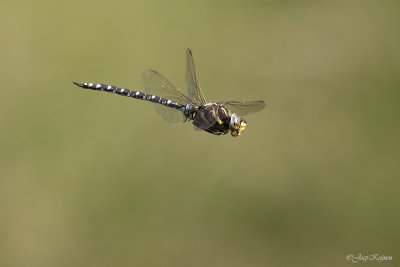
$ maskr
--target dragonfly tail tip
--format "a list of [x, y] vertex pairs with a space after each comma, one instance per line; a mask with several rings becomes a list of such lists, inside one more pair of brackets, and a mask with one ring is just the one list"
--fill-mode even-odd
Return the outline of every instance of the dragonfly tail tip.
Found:
[[78, 85], [76, 86], [82, 87], [83, 85], [84, 84], [73, 81], [73, 84]]

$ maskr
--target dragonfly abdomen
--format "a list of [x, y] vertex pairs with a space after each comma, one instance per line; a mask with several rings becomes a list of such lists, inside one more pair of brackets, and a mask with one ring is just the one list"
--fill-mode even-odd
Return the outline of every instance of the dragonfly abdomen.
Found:
[[150, 102], [164, 105], [165, 106], [181, 110], [183, 113], [185, 110], [185, 106], [174, 102], [168, 99], [163, 98], [155, 95], [143, 93], [143, 92], [131, 90], [124, 88], [120, 88], [115, 86], [103, 84], [93, 83], [84, 83], [72, 82], [76, 85], [85, 89], [89, 89], [108, 92], [137, 99], [150, 101]]

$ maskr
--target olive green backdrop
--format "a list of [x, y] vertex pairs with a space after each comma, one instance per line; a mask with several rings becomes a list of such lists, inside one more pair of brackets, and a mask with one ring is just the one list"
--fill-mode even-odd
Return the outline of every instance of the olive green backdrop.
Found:
[[[399, 264], [399, 207], [400, 65], [399, 4], [395, 1], [66, 1], [7, 1], [2, 1], [0, 24], [0, 82], [0, 266], [308, 266], [352, 266], [345, 256], [377, 253], [395, 257], [388, 264]], [[151, 103], [78, 88], [71, 81], [106, 83], [137, 90], [141, 88], [140, 73], [147, 68], [157, 69], [181, 88], [185, 89], [185, 47], [193, 50], [200, 82], [208, 101], [264, 99], [268, 105], [262, 112], [246, 117], [249, 125], [240, 137], [216, 136], [194, 130], [191, 124], [175, 126], [165, 123], [156, 113]]]

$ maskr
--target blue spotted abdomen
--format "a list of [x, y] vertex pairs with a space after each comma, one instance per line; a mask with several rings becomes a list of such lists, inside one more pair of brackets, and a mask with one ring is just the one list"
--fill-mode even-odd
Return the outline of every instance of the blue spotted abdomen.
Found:
[[84, 83], [72, 82], [76, 85], [83, 88], [108, 92], [129, 97], [132, 97], [136, 99], [145, 100], [162, 105], [173, 108], [183, 111], [185, 110], [185, 106], [174, 102], [168, 99], [163, 98], [155, 95], [143, 93], [143, 92], [131, 90], [124, 88], [120, 88], [115, 86], [103, 84], [93, 83]]

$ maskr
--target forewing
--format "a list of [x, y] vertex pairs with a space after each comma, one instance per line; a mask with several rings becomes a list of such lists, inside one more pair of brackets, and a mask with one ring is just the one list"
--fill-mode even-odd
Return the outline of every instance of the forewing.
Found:
[[253, 113], [260, 111], [265, 107], [265, 102], [261, 100], [256, 100], [254, 101], [227, 101], [221, 102], [232, 112], [230, 113], [235, 113], [241, 116], [247, 115]]
[[[144, 87], [145, 93], [155, 95], [180, 104], [184, 105], [192, 102], [192, 99], [174, 86], [174, 85], [163, 76], [155, 70], [146, 70], [141, 76], [143, 85]], [[166, 121], [173, 124], [178, 124], [186, 121], [186, 118], [182, 111], [169, 107], [164, 106], [160, 104], [155, 104], [155, 107], [158, 114]]]
[[201, 105], [206, 103], [206, 100], [203, 94], [198, 81], [196, 73], [195, 68], [193, 57], [191, 50], [187, 47], [186, 53], [187, 61], [186, 80], [188, 88], [188, 94], [196, 101], [195, 103], [200, 106]]

